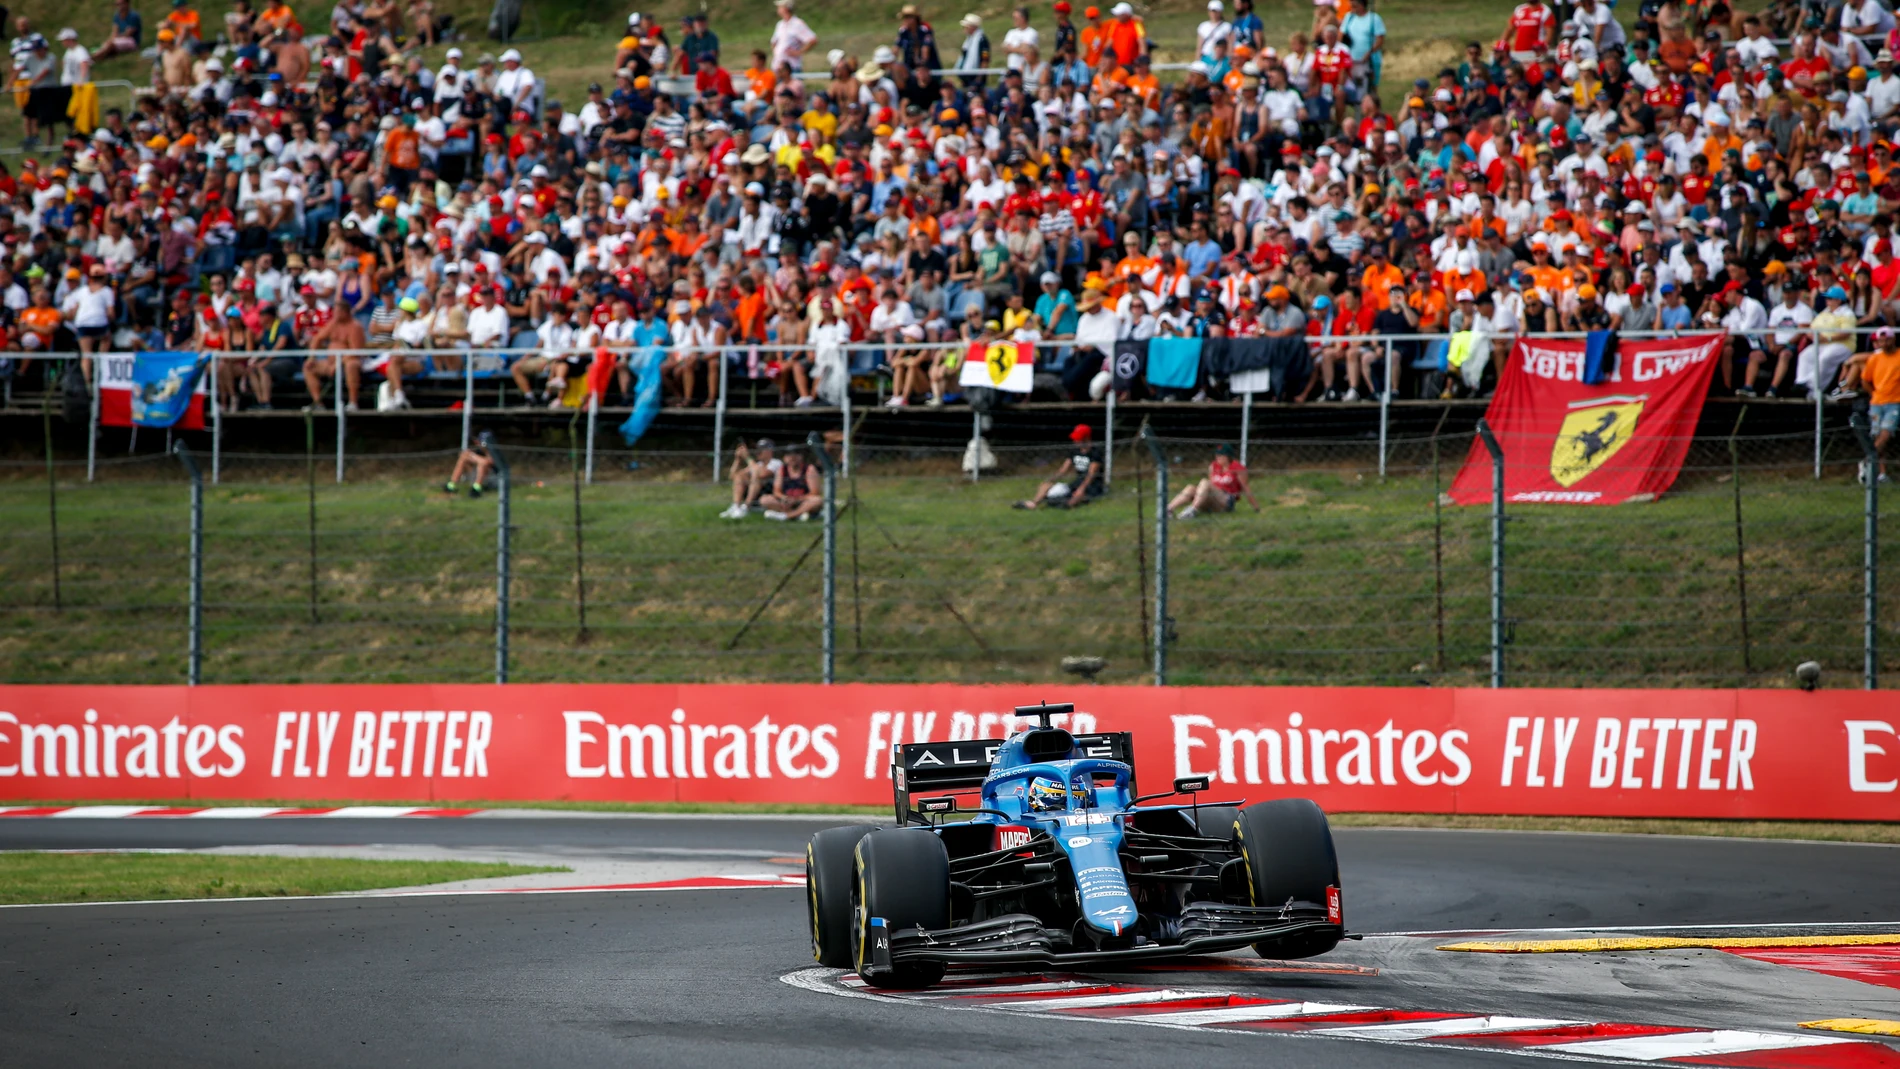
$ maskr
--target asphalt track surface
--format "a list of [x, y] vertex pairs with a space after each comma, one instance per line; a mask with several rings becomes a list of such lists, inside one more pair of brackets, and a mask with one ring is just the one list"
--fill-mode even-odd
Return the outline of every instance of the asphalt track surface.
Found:
[[[758, 890], [257, 901], [0, 909], [0, 1065], [664, 1065], [737, 1067], [935, 1065], [1456, 1066], [1526, 1064], [1516, 1055], [1071, 1022], [829, 997], [779, 982], [810, 963], [801, 890]], [[1900, 921], [1900, 848], [1729, 840], [1342, 828], [1337, 833], [1350, 927], [1365, 932], [1538, 927]], [[398, 843], [544, 849], [552, 853], [749, 860], [801, 854], [809, 833], [836, 820], [545, 819], [379, 820], [0, 820], [0, 849], [189, 848], [241, 845]], [[1272, 995], [1456, 1004], [1461, 994], [1399, 971], [1392, 976], [1222, 977]]]

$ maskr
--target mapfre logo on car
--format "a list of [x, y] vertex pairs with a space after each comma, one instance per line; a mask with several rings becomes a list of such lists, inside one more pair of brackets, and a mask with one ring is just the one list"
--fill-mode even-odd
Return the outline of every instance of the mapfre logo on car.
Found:
[[1028, 846], [1033, 832], [1028, 827], [1009, 825], [997, 825], [994, 830], [992, 850], [1002, 850]]

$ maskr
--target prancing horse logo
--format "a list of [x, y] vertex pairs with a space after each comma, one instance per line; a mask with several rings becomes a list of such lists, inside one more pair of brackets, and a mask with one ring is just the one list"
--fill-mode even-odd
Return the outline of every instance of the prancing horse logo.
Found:
[[1593, 473], [1624, 447], [1631, 438], [1647, 399], [1647, 395], [1603, 397], [1572, 403], [1554, 442], [1550, 467], [1552, 478], [1567, 489]]

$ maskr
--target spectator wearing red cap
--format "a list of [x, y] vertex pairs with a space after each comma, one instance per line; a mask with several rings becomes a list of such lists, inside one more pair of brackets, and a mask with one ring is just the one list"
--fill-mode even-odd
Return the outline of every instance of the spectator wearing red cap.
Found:
[[1075, 508], [1102, 496], [1106, 490], [1101, 478], [1103, 458], [1102, 450], [1094, 444], [1092, 430], [1087, 424], [1077, 424], [1068, 435], [1073, 449], [1053, 478], [1042, 483], [1033, 497], [1015, 503], [1014, 508], [1030, 510], [1046, 507]]

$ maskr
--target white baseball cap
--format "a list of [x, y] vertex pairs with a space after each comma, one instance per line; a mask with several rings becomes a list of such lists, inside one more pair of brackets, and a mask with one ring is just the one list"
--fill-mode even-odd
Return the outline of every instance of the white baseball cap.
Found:
[[1131, 4], [1124, 2], [1115, 5], [1111, 10], [1111, 14], [1116, 16], [1131, 15], [1135, 12]]
[[1224, 10], [1224, 6], [1221, 0], [1208, 0], [1207, 6], [1207, 10], [1214, 11], [1220, 11]]
[[510, 48], [502, 53], [498, 59], [502, 62], [521, 62], [522, 58], [521, 54], [518, 50]]
[[460, 60], [465, 55], [460, 48], [452, 47], [446, 52], [446, 58], [453, 60]]

